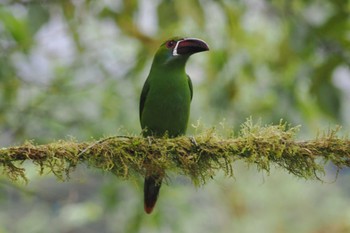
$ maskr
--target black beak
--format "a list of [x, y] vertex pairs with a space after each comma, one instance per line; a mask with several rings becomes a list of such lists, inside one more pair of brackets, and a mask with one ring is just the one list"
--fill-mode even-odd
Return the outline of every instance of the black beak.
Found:
[[189, 55], [200, 52], [207, 51], [209, 50], [207, 43], [199, 39], [191, 38], [186, 38], [182, 40], [180, 40], [178, 41], [173, 51], [173, 54], [174, 56], [179, 55]]

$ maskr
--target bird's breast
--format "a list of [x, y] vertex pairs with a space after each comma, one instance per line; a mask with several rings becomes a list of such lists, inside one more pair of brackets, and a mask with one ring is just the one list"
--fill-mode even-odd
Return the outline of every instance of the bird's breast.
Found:
[[185, 82], [168, 82], [161, 85], [151, 85], [145, 104], [141, 120], [142, 129], [147, 129], [148, 135], [153, 135], [160, 136], [166, 133], [171, 137], [174, 137], [183, 134], [185, 134], [187, 126], [190, 110], [191, 95], [189, 86], [187, 81]]

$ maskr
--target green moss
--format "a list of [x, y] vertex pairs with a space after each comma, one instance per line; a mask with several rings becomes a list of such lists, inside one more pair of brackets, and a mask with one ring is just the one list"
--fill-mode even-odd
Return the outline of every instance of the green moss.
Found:
[[192, 138], [187, 137], [169, 138], [150, 138], [118, 136], [106, 138], [93, 142], [60, 141], [44, 145], [35, 145], [31, 142], [27, 142], [22, 146], [0, 149], [0, 162], [3, 168], [3, 173], [13, 181], [21, 179], [27, 181], [22, 163], [29, 160], [39, 167], [40, 174], [52, 173], [58, 178], [62, 180], [69, 178], [69, 174], [78, 164], [83, 163], [96, 168], [113, 173], [117, 176], [126, 179], [132, 178], [136, 176], [145, 175], [146, 170], [165, 175], [169, 170], [190, 177], [195, 184], [199, 185], [214, 176], [217, 171], [223, 171], [228, 176], [232, 176], [234, 172], [232, 165], [236, 160], [242, 160], [249, 165], [255, 165], [259, 170], [270, 171], [271, 165], [278, 166], [299, 177], [307, 179], [318, 179], [318, 174], [324, 173], [324, 165], [330, 161], [340, 169], [350, 166], [350, 144], [348, 138], [341, 138], [336, 135], [339, 129], [331, 130], [314, 140], [306, 141], [296, 141], [296, 136], [300, 127], [291, 127], [282, 121], [277, 125], [262, 126], [260, 123], [254, 124], [250, 118], [242, 126], [238, 135], [224, 138], [217, 134], [214, 129], [206, 131]]

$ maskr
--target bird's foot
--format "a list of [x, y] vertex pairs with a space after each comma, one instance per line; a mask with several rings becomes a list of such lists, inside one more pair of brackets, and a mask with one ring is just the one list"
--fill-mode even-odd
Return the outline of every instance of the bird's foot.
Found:
[[152, 139], [154, 139], [150, 136], [147, 136], [148, 142], [150, 147], [152, 144]]
[[195, 136], [190, 136], [189, 138], [192, 144], [196, 147], [198, 147], [198, 145], [194, 137]]

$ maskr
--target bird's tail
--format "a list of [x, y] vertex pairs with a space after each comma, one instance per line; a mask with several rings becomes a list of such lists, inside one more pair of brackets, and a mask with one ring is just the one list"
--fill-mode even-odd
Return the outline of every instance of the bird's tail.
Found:
[[146, 178], [145, 176], [144, 189], [144, 209], [147, 214], [150, 214], [152, 211], [156, 203], [161, 185], [162, 181], [160, 177], [158, 176], [147, 176]]

